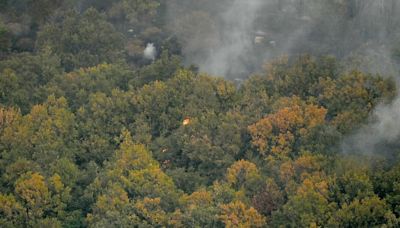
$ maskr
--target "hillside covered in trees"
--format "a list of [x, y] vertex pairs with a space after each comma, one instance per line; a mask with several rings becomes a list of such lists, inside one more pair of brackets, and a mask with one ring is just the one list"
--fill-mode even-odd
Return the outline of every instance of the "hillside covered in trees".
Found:
[[[400, 56], [398, 5], [396, 0], [382, 0], [380, 5], [371, 0], [270, 0], [253, 5], [252, 1], [234, 0], [0, 0], [0, 227], [296, 227], [400, 227], [400, 103], [397, 86]], [[231, 21], [233, 15], [243, 20]]]

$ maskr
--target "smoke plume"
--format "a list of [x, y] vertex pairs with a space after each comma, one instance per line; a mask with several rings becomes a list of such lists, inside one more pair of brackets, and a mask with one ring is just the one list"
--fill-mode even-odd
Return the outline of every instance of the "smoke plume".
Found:
[[[253, 0], [201, 0], [197, 1], [179, 0], [170, 0], [168, 4], [169, 27], [182, 43], [186, 64], [197, 64], [201, 70], [217, 76], [229, 78], [245, 77], [260, 70], [263, 63], [283, 55], [294, 55], [306, 53], [317, 55], [334, 55], [340, 59], [365, 57], [372, 59], [379, 55], [380, 66], [391, 65], [391, 54], [382, 52], [389, 49], [393, 40], [397, 38], [397, 27], [395, 22], [399, 20], [397, 0]], [[382, 64], [382, 60], [387, 61]]]
[[379, 105], [372, 114], [370, 123], [358, 130], [357, 130], [355, 134], [345, 139], [342, 145], [342, 150], [346, 153], [360, 153], [369, 154], [378, 153], [387, 155], [390, 151], [390, 145], [394, 145], [400, 138], [400, 97], [397, 97], [391, 104], [387, 105]]
[[155, 60], [156, 55], [157, 53], [156, 54], [156, 49], [153, 43], [148, 43], [145, 49], [144, 50], [143, 54], [144, 58], [151, 60]]
[[244, 1], [242, 0], [234, 0], [230, 7], [222, 14], [221, 22], [225, 28], [219, 30], [220, 36], [219, 44], [215, 49], [210, 49], [206, 58], [200, 65], [200, 69], [203, 69], [211, 74], [224, 76], [232, 74], [234, 72], [238, 75], [245, 75], [248, 70], [246, 64], [246, 54], [251, 51], [252, 43], [254, 35], [253, 34], [253, 25], [259, 9], [262, 4], [261, 0]]
[[[199, 0], [195, 1], [187, 0], [169, 0], [168, 7], [169, 26], [171, 30], [182, 44], [186, 64], [197, 64], [201, 71], [231, 79], [247, 77], [260, 70], [263, 63], [283, 55], [295, 55], [307, 53], [315, 55], [333, 55], [347, 67], [370, 73], [398, 77], [399, 67], [398, 60], [394, 58], [395, 46], [399, 46], [400, 28], [396, 25], [400, 20], [400, 5], [397, 0], [239, 0]], [[386, 142], [392, 142], [400, 138], [400, 96], [389, 105], [379, 105], [374, 112], [369, 125], [361, 129], [344, 143], [344, 150], [352, 150], [369, 151]]]

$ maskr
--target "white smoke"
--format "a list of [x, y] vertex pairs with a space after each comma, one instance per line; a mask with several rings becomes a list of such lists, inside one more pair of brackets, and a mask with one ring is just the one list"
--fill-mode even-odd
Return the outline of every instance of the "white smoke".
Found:
[[[265, 61], [284, 55], [294, 55], [306, 53], [317, 55], [334, 55], [350, 70], [356, 68], [362, 71], [382, 75], [397, 76], [400, 68], [397, 60], [393, 58], [393, 43], [400, 38], [400, 29], [397, 25], [400, 20], [400, 4], [398, 0], [246, 0], [168, 0], [170, 27], [182, 45], [185, 64], [197, 64], [201, 70], [214, 75], [239, 80], [234, 78], [244, 78], [257, 71]], [[383, 144], [393, 142], [400, 138], [400, 94], [391, 105], [379, 105], [373, 113], [373, 120], [351, 137], [347, 138], [344, 144], [345, 150], [371, 151]]]
[[387, 105], [379, 105], [373, 113], [371, 123], [365, 126], [360, 129], [353, 135], [345, 140], [342, 146], [345, 153], [351, 152], [362, 153], [370, 154], [383, 152], [381, 146], [386, 145], [397, 142], [400, 137], [400, 97], [397, 97], [391, 104]]
[[[394, 26], [395, 22], [398, 22], [400, 18], [398, 17], [399, 7], [395, 0], [387, 0], [373, 1], [369, 0], [365, 6], [361, 11], [357, 21], [365, 28], [364, 32], [369, 36], [374, 33], [374, 42], [369, 42], [359, 47], [359, 49], [352, 52], [360, 56], [358, 59], [359, 63], [359, 70], [374, 73], [380, 74], [384, 76], [394, 76], [396, 85], [400, 85], [399, 69], [400, 69], [398, 62], [393, 56], [391, 40], [397, 39], [398, 30]], [[351, 136], [344, 140], [342, 147], [342, 151], [346, 153], [351, 152], [371, 154], [384, 154], [393, 152], [391, 145], [398, 144], [400, 137], [400, 92], [395, 99], [389, 104], [383, 104], [376, 106], [368, 123], [359, 129]]]
[[155, 47], [153, 43], [148, 43], [145, 49], [144, 50], [143, 54], [144, 58], [151, 60], [153, 60], [154, 61], [156, 57], [157, 52]]
[[[215, 75], [229, 78], [246, 77], [260, 69], [263, 62], [285, 55], [294, 55], [306, 53], [317, 55], [333, 55], [343, 59], [356, 50], [362, 56], [365, 55], [358, 50], [364, 50], [363, 45], [369, 41], [369, 46], [382, 47], [387, 43], [389, 35], [393, 40], [393, 34], [398, 31], [396, 24], [399, 19], [399, 5], [396, 0], [349, 0], [345, 1], [337, 0], [220, 0], [169, 0], [167, 4], [170, 28], [181, 42], [186, 65], [195, 64], [199, 66], [200, 70]], [[376, 55], [370, 51], [367, 55]], [[258, 32], [259, 30], [263, 35], [259, 37]]]
[[200, 69], [214, 75], [226, 76], [233, 72], [238, 75], [247, 73], [246, 66], [242, 60], [252, 46], [254, 40], [253, 29], [253, 25], [263, 1], [259, 0], [246, 1], [242, 0], [234, 0], [233, 2], [227, 10], [222, 16], [222, 22], [224, 25], [224, 29], [220, 31], [221, 42], [219, 46], [214, 49], [210, 49], [206, 61], [200, 64]]
[[186, 0], [172, 0], [169, 5], [171, 28], [183, 45], [183, 52], [187, 64], [194, 64], [198, 65], [200, 70], [216, 76], [231, 77], [244, 77], [249, 71], [247, 63], [251, 62], [248, 57], [252, 50], [255, 39], [255, 31], [254, 24], [263, 6], [270, 1], [260, 0], [228, 0], [214, 1], [208, 0], [202, 1], [203, 5], [197, 5], [198, 3], [187, 5]]

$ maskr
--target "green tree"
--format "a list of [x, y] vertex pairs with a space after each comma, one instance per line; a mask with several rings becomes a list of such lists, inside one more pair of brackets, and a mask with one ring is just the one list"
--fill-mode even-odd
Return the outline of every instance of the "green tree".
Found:
[[17, 201], [13, 195], [5, 195], [1, 193], [0, 194], [0, 213], [1, 217], [0, 221], [0, 225], [6, 227], [11, 227], [22, 226], [24, 225], [25, 217], [25, 210], [23, 206], [18, 202]]
[[182, 205], [182, 209], [178, 209], [175, 213], [177, 217], [178, 214], [179, 221], [182, 227], [215, 227], [218, 223], [216, 214], [217, 214], [219, 210], [215, 203], [212, 193], [213, 192], [207, 191], [204, 189], [200, 189], [196, 191], [189, 195], [183, 195], [180, 199], [180, 204]]
[[337, 206], [329, 201], [329, 196], [328, 183], [324, 180], [320, 178], [308, 178], [303, 181], [294, 194], [288, 197], [288, 202], [278, 211], [272, 214], [272, 219], [270, 224], [273, 226], [283, 226], [285, 225], [299, 227], [313, 227], [324, 226], [328, 221]]
[[75, 111], [89, 102], [88, 98], [95, 93], [103, 93], [109, 96], [111, 95], [113, 90], [119, 89], [124, 91], [128, 90], [128, 82], [132, 73], [125, 64], [101, 64], [91, 67], [83, 68], [65, 74], [61, 74], [54, 78], [53, 80], [49, 81], [45, 88], [47, 93], [53, 93], [59, 96], [64, 96], [69, 101], [71, 109]]
[[151, 156], [144, 146], [140, 145], [135, 145], [132, 141], [130, 133], [126, 130], [121, 133], [121, 144], [113, 159], [107, 166], [104, 174], [96, 178], [96, 179], [89, 188], [92, 189], [95, 202], [92, 207], [92, 212], [87, 216], [87, 220], [90, 226], [98, 227], [117, 226], [129, 226], [138, 225], [148, 227], [159, 225], [166, 225], [169, 220], [168, 214], [176, 208], [180, 194], [169, 177], [163, 173], [158, 164]]
[[329, 222], [333, 225], [343, 227], [364, 227], [379, 226], [384, 225], [388, 227], [394, 227], [398, 226], [399, 222], [395, 215], [391, 212], [388, 206], [385, 201], [380, 199], [376, 196], [372, 196], [361, 200], [356, 199], [352, 203], [343, 205], [341, 209], [337, 211], [333, 218]]
[[8, 30], [5, 26], [1, 20], [0, 21], [0, 53], [3, 52], [5, 52], [9, 50], [11, 46], [11, 35]]
[[254, 195], [252, 199], [252, 203], [254, 207], [257, 211], [265, 216], [270, 216], [271, 214], [282, 206], [284, 202], [284, 196], [278, 186], [273, 179], [266, 179], [265, 183], [259, 192]]
[[232, 187], [238, 191], [245, 191], [251, 194], [259, 190], [258, 189], [261, 183], [261, 176], [259, 171], [255, 164], [244, 160], [241, 160], [236, 162], [229, 167], [226, 174], [226, 180]]
[[346, 173], [338, 178], [336, 184], [337, 189], [336, 196], [340, 202], [345, 203], [349, 203], [356, 199], [362, 199], [374, 195], [372, 182], [369, 178], [369, 176], [364, 173], [357, 171], [351, 171]]
[[30, 111], [31, 107], [36, 104], [44, 102], [50, 94], [46, 94], [44, 86], [57, 75], [61, 74], [62, 71], [58, 57], [53, 54], [50, 50], [47, 49], [38, 54], [23, 53], [10, 56], [10, 58], [0, 62], [0, 103], [7, 106], [19, 107], [24, 114]]
[[34, 224], [38, 222], [44, 215], [45, 211], [50, 209], [51, 197], [50, 192], [46, 183], [43, 176], [37, 173], [28, 173], [21, 176], [17, 181], [15, 185], [15, 192], [18, 197], [23, 203], [24, 208], [26, 208], [26, 215], [25, 213], [26, 224]]
[[43, 168], [48, 168], [54, 162], [63, 157], [67, 158], [74, 159], [77, 147], [76, 141], [77, 133], [75, 126], [75, 116], [69, 110], [65, 98], [56, 99], [54, 96], [50, 96], [45, 104], [34, 106], [29, 114], [26, 115], [6, 128], [1, 138], [2, 146], [7, 149], [3, 154], [3, 158], [11, 163], [19, 158], [24, 158], [35, 161]]
[[38, 50], [48, 47], [60, 57], [62, 65], [67, 71], [71, 71], [77, 68], [84, 67], [91, 67], [103, 63], [112, 63], [120, 61], [123, 56], [122, 54], [124, 42], [123, 35], [116, 31], [112, 24], [108, 23], [103, 15], [92, 8], [81, 14], [75, 11], [69, 11], [58, 20], [46, 25], [38, 34], [37, 45]]
[[133, 210], [133, 206], [131, 203], [127, 193], [123, 188], [118, 185], [113, 185], [108, 188], [104, 195], [99, 195], [95, 203], [92, 207], [92, 213], [88, 214], [87, 217], [88, 227], [114, 227], [116, 226], [123, 227], [138, 225], [138, 220], [137, 216], [132, 215]]

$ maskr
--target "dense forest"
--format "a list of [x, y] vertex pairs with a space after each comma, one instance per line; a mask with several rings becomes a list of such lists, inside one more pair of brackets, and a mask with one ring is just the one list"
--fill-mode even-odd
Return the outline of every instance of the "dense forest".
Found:
[[396, 0], [256, 0], [252, 1], [236, 0], [0, 0], [0, 227], [270, 227], [400, 227], [400, 100], [397, 86], [400, 57], [399, 5]]

